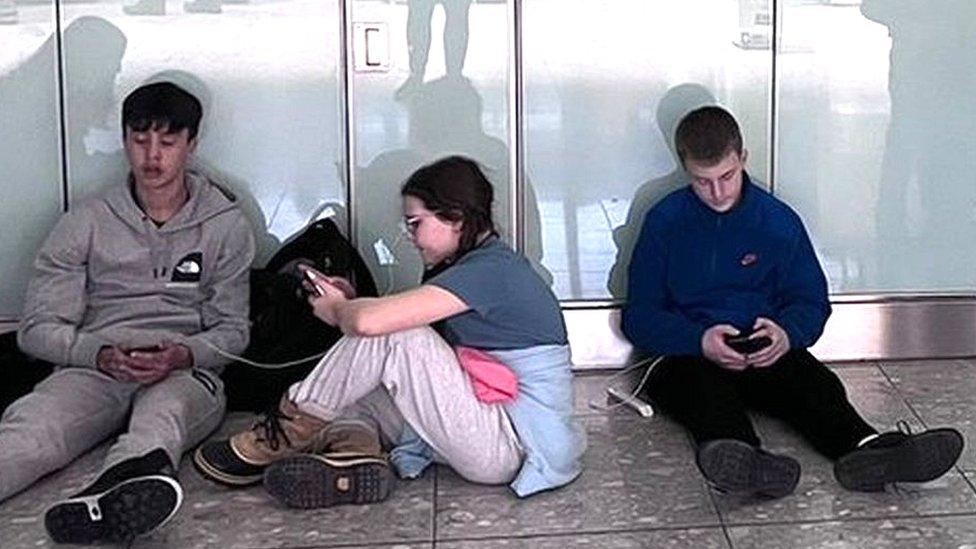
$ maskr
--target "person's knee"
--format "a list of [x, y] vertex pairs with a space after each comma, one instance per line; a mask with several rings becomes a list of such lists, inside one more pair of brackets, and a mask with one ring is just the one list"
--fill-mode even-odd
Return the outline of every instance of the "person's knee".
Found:
[[420, 326], [399, 331], [386, 335], [391, 342], [402, 343], [435, 342], [444, 342], [439, 334], [428, 326]]

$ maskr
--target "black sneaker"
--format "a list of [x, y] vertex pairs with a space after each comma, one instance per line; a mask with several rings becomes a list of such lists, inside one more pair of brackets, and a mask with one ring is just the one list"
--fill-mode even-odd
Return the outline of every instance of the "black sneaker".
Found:
[[56, 543], [90, 544], [96, 542], [127, 542], [158, 529], [174, 516], [182, 503], [183, 495], [181, 487], [173, 478], [163, 475], [153, 475], [128, 479], [102, 493], [70, 498], [54, 505], [45, 512], [44, 521], [47, 532]]
[[98, 478], [82, 491], [74, 495], [70, 499], [102, 494], [112, 488], [126, 480], [134, 478], [163, 474], [169, 476], [173, 476], [173, 470], [168, 456], [164, 450], [156, 449], [143, 456], [127, 459], [112, 466], [100, 474]]
[[924, 482], [936, 479], [950, 470], [961, 455], [964, 444], [962, 436], [957, 430], [949, 428], [933, 429], [913, 435], [905, 422], [899, 422], [900, 432], [889, 432], [880, 435], [838, 459], [834, 465], [834, 474], [839, 483], [846, 489], [857, 491], [882, 491], [887, 484], [899, 482]]
[[718, 490], [732, 495], [777, 498], [785, 496], [793, 492], [798, 482], [800, 474], [800, 464], [790, 457], [772, 454], [741, 441], [733, 439], [717, 439], [701, 444], [696, 457], [698, 467], [707, 481]]
[[264, 476], [264, 486], [271, 495], [285, 506], [303, 509], [328, 507], [340, 504], [365, 504], [383, 501], [389, 496], [394, 480], [386, 458], [356, 454], [328, 454], [322, 455], [304, 454], [279, 460], [268, 467]]

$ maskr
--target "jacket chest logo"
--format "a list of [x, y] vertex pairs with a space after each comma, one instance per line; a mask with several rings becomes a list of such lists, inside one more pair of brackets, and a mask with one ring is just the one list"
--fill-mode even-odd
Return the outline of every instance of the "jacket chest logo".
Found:
[[758, 263], [759, 259], [758, 255], [750, 252], [743, 255], [739, 261], [740, 265], [744, 267], [752, 266]]
[[177, 262], [173, 270], [171, 280], [173, 282], [200, 282], [202, 271], [202, 252], [194, 252], [186, 255]]

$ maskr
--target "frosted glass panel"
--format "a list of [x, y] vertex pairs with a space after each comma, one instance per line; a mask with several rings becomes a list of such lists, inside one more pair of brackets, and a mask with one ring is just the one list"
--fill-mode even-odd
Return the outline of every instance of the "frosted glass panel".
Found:
[[508, 95], [509, 41], [508, 7], [504, 2], [476, 3], [466, 0], [412, 0], [404, 3], [355, 1], [353, 21], [385, 23], [389, 29], [390, 71], [377, 73], [357, 73], [354, 80], [357, 232], [358, 245], [383, 292], [417, 285], [423, 268], [416, 251], [400, 233], [398, 223], [401, 217], [399, 187], [412, 171], [426, 163], [449, 154], [463, 154], [482, 164], [495, 189], [495, 218], [504, 236], [509, 237], [510, 180], [508, 130], [509, 118]]
[[67, 96], [68, 172], [72, 201], [122, 180], [127, 170], [121, 145], [120, 106], [125, 94], [149, 80], [169, 79], [187, 88], [202, 100], [205, 112], [194, 165], [231, 188], [243, 201], [260, 239], [259, 263], [268, 257], [280, 241], [298, 231], [321, 206], [334, 202], [338, 211], [345, 205], [344, 186], [341, 182], [339, 104], [336, 69], [339, 46], [339, 9], [337, 0], [298, 0], [279, 2], [125, 0], [92, 4], [66, 4], [62, 9], [68, 23], [86, 15], [100, 20], [103, 28], [95, 51], [65, 50], [65, 69]]
[[782, 13], [783, 52], [778, 56], [779, 124], [777, 191], [805, 217], [827, 270], [833, 293], [972, 291], [976, 283], [976, 188], [971, 177], [976, 169], [976, 32], [976, 3], [966, 0], [866, 0], [841, 6], [787, 3]]
[[623, 297], [630, 254], [646, 210], [667, 192], [686, 183], [670, 146], [676, 124], [682, 115], [701, 105], [719, 103], [732, 111], [741, 123], [750, 155], [747, 168], [756, 179], [767, 180], [769, 88], [771, 67], [769, 2], [750, 0], [672, 0], [668, 1], [620, 0], [596, 4], [591, 0], [524, 0], [525, 127], [528, 177], [538, 194], [544, 265], [553, 274], [555, 291], [561, 299]]
[[[57, 56], [52, 2], [21, 4], [0, 1], [0, 197], [0, 282], [0, 318], [10, 318], [19, 316], [35, 253], [61, 211], [61, 177], [57, 107]], [[79, 27], [66, 34], [66, 40], [79, 46], [90, 43]]]

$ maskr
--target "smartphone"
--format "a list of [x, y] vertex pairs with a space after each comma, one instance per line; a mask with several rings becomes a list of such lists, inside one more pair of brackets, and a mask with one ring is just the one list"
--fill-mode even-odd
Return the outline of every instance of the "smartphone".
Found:
[[311, 270], [304, 270], [303, 274], [306, 280], [308, 281], [316, 295], [321, 296], [324, 294], [315, 282], [320, 279], [320, 276]]
[[725, 343], [734, 350], [742, 354], [752, 354], [768, 346], [772, 343], [770, 338], [765, 336], [750, 339], [748, 335], [744, 335], [740, 334], [735, 336], [725, 336]]
[[161, 351], [163, 349], [158, 345], [153, 345], [149, 346], [144, 346], [129, 348], [125, 350], [126, 354], [130, 355], [137, 352], [142, 353], [153, 353]]

